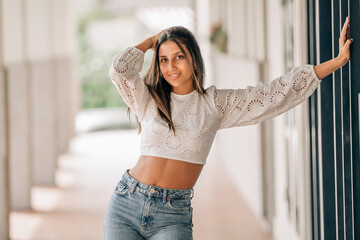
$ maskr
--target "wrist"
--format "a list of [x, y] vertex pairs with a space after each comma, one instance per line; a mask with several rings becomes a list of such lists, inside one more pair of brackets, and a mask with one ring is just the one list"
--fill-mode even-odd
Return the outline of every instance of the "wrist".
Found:
[[337, 62], [338, 68], [339, 68], [345, 65], [347, 61], [347, 59], [341, 55], [339, 54], [335, 59], [336, 64]]
[[146, 51], [152, 47], [152, 40], [149, 38], [146, 39], [139, 44], [135, 46], [135, 47], [139, 49], [145, 53]]
[[146, 42], [146, 43], [149, 48], [150, 49], [153, 45], [153, 41], [151, 37], [148, 38], [143, 41]]

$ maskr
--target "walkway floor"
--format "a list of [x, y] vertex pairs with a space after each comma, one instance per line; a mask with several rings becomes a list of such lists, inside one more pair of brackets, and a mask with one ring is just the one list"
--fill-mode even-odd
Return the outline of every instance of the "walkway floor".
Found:
[[[11, 239], [16, 240], [88, 240], [103, 239], [102, 230], [103, 220], [107, 203], [112, 190], [124, 171], [134, 165], [139, 154], [138, 148], [140, 141], [134, 130], [124, 130], [92, 133], [87, 133], [80, 135], [72, 141], [69, 153], [62, 156], [59, 160], [56, 178], [57, 187], [35, 187], [32, 192], [33, 211], [16, 211], [11, 213]], [[207, 163], [195, 187], [195, 195], [193, 200], [194, 214], [194, 239], [219, 240], [272, 240], [261, 229], [259, 223], [251, 212], [238, 193], [234, 192], [223, 170], [210, 155]]]

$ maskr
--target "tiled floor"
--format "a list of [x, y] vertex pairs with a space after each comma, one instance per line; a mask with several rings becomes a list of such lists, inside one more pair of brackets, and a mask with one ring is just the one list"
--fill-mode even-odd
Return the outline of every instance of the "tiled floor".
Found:
[[[34, 211], [17, 211], [11, 213], [11, 235], [13, 240], [88, 240], [103, 239], [102, 230], [103, 219], [108, 199], [113, 188], [124, 171], [134, 165], [139, 154], [138, 147], [140, 140], [133, 130], [102, 132], [79, 135], [71, 144], [71, 151], [59, 159], [56, 187], [35, 187], [32, 192], [33, 206]], [[225, 172], [210, 157], [195, 187], [195, 195], [193, 200], [194, 214], [194, 239], [219, 240], [271, 240], [261, 229], [258, 222], [248, 208], [240, 196], [232, 187], [227, 178]]]

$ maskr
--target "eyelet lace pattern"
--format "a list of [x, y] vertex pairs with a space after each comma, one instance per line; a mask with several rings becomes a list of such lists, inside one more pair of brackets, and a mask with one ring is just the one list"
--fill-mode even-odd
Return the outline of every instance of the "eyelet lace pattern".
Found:
[[295, 67], [288, 73], [266, 84], [262, 83], [242, 89], [218, 89], [214, 86], [207, 87], [205, 95], [201, 95], [195, 91], [186, 95], [171, 94], [171, 113], [175, 128], [175, 135], [158, 115], [156, 105], [139, 74], [141, 70], [144, 58], [144, 53], [133, 46], [117, 54], [113, 59], [113, 63], [110, 72], [111, 79], [125, 102], [137, 115], [142, 125], [141, 154], [162, 157], [204, 165], [216, 133], [218, 129], [251, 125], [274, 117], [292, 108], [309, 97], [321, 82], [317, 77], [311, 64]]

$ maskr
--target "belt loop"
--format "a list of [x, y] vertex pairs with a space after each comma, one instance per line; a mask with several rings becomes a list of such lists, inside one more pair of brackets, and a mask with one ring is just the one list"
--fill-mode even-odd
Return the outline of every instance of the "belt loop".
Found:
[[130, 193], [133, 194], [138, 183], [136, 180], [132, 185], [129, 190]]
[[167, 194], [167, 189], [164, 189], [163, 194], [163, 202], [166, 202]]
[[195, 189], [191, 188], [191, 194], [190, 199], [192, 199], [194, 195], [194, 190]]

